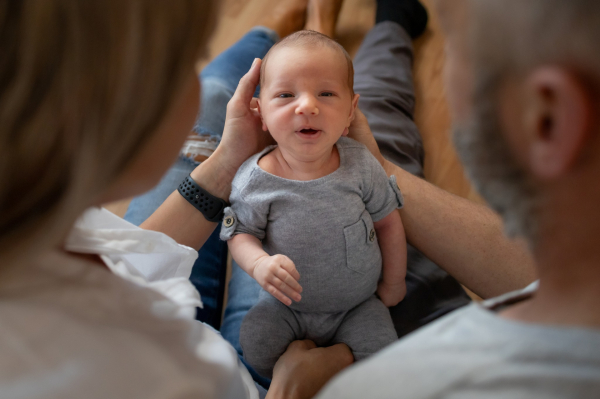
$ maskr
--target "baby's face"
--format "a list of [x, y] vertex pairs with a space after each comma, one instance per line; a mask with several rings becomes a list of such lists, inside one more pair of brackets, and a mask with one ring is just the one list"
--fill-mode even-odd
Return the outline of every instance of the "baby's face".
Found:
[[302, 161], [311, 161], [327, 155], [335, 143], [343, 134], [347, 134], [347, 129], [354, 117], [354, 111], [358, 102], [358, 95], [353, 96], [348, 85], [348, 70], [345, 56], [326, 46], [314, 46], [312, 47], [282, 47], [270, 55], [266, 66], [264, 79], [259, 101], [261, 116], [263, 120], [263, 129], [270, 132], [282, 152]]

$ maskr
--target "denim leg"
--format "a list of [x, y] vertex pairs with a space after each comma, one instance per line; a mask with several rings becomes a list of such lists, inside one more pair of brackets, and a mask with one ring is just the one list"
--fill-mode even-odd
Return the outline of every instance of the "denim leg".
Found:
[[[264, 27], [258, 27], [253, 29], [235, 44], [212, 61], [200, 74], [202, 88], [201, 113], [193, 129], [200, 135], [207, 135], [220, 139], [225, 122], [226, 106], [234, 92], [242, 76], [249, 70], [254, 58], [262, 58], [278, 38], [276, 33]], [[205, 308], [198, 310], [197, 318], [218, 329], [221, 324], [226, 269], [227, 245], [218, 238], [220, 224], [199, 251], [199, 257], [194, 265], [190, 279], [200, 293]], [[125, 216], [126, 220], [138, 225], [151, 215], [177, 187], [180, 183], [198, 164], [185, 158], [180, 158], [168, 172], [154, 189], [132, 200]], [[240, 352], [239, 343], [235, 337], [235, 341], [229, 341]], [[233, 307], [240, 310], [243, 306], [236, 306], [235, 297], [233, 301]], [[225, 328], [230, 331], [236, 327]]]

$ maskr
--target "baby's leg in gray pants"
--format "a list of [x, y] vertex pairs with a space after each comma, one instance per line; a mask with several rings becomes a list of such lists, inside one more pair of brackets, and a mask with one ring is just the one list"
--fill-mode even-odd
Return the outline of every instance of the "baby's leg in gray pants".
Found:
[[[413, 120], [415, 100], [412, 70], [413, 58], [413, 50], [411, 38], [400, 25], [390, 21], [377, 24], [366, 36], [354, 60], [355, 74], [355, 92], [360, 95], [359, 107], [365, 114], [383, 155], [388, 160], [417, 176], [423, 177], [423, 162], [424, 156], [421, 136]], [[390, 309], [393, 321], [399, 336], [403, 336], [417, 328], [469, 302], [469, 298], [457, 281], [424, 256], [412, 246], [408, 244], [407, 295], [400, 304]]]
[[301, 327], [292, 310], [270, 295], [260, 295], [258, 303], [249, 310], [242, 323], [240, 330], [240, 344], [242, 348], [244, 359], [262, 376], [272, 379], [273, 368], [278, 359], [285, 351], [290, 343], [298, 339], [301, 335]]
[[373, 296], [348, 312], [345, 316], [336, 333], [331, 343], [344, 343], [349, 346], [356, 361], [361, 360], [370, 355], [384, 348], [398, 339], [388, 308], [377, 297]]

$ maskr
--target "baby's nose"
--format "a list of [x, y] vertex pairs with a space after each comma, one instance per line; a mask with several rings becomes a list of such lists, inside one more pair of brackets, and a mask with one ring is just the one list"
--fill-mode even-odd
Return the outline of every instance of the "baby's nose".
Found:
[[295, 111], [296, 115], [311, 115], [315, 116], [319, 114], [319, 110], [315, 101], [314, 98], [306, 98], [306, 97], [302, 99], [300, 103], [297, 107]]

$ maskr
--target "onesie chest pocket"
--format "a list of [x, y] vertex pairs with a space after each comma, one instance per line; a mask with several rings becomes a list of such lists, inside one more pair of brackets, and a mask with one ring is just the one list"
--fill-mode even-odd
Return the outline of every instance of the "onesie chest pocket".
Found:
[[346, 246], [346, 257], [347, 267], [352, 270], [359, 273], [364, 274], [368, 272], [381, 263], [381, 256], [373, 223], [370, 214], [365, 210], [362, 214], [358, 222], [344, 228], [344, 234]]

